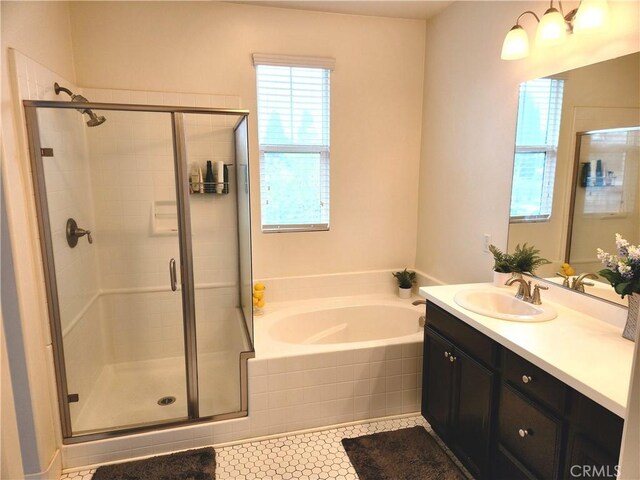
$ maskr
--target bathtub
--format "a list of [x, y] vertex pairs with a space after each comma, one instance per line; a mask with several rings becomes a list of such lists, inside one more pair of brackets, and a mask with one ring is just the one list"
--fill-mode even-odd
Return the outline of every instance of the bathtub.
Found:
[[413, 306], [409, 300], [390, 295], [339, 297], [276, 304], [262, 316], [255, 319], [255, 343], [257, 358], [270, 358], [294, 355], [341, 351], [423, 341], [423, 328], [419, 326], [419, 317], [424, 314], [424, 306]]
[[268, 435], [402, 414], [414, 414], [420, 411], [422, 375], [423, 328], [419, 326], [419, 317], [424, 314], [424, 306], [411, 306], [412, 299], [403, 300], [392, 294], [326, 298], [268, 304], [264, 315], [254, 319], [256, 357], [248, 362], [249, 386], [249, 414], [252, 436]]

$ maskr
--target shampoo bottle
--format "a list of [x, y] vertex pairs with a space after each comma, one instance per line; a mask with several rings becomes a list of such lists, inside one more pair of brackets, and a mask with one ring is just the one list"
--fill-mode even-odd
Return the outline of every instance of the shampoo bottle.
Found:
[[200, 188], [199, 181], [199, 169], [195, 161], [192, 165], [190, 177], [189, 176], [190, 181], [190, 185], [191, 193], [199, 193]]
[[216, 189], [213, 171], [212, 161], [207, 161], [207, 164], [205, 180], [205, 193], [215, 193]]

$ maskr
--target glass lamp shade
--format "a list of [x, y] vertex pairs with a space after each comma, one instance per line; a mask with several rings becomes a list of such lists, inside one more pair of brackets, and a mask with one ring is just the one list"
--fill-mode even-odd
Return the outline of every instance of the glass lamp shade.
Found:
[[501, 55], [501, 60], [513, 60], [527, 57], [529, 54], [529, 46], [528, 37], [525, 30], [519, 25], [515, 25], [507, 34], [503, 43]]
[[564, 42], [567, 36], [565, 20], [561, 13], [555, 8], [549, 8], [541, 19], [536, 32], [536, 45], [541, 46], [549, 46], [558, 45]]
[[574, 21], [573, 29], [574, 33], [579, 33], [590, 30], [596, 30], [602, 28], [606, 23], [608, 16], [608, 5], [606, 0], [583, 0], [578, 9]]

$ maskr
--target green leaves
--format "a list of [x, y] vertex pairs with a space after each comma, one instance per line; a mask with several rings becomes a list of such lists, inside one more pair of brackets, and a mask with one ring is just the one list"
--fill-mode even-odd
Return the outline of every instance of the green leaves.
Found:
[[400, 288], [411, 288], [414, 283], [415, 283], [416, 279], [416, 273], [413, 271], [408, 271], [406, 267], [403, 271], [395, 272], [391, 274], [397, 279]]
[[508, 254], [503, 252], [494, 245], [489, 245], [488, 249], [494, 255], [494, 271], [501, 273], [513, 273], [511, 272], [522, 273], [527, 272], [532, 273], [541, 265], [549, 264], [549, 261], [539, 256], [540, 251], [533, 246], [527, 246], [527, 242], [522, 245], [517, 245], [513, 254]]
[[527, 246], [527, 243], [523, 243], [522, 247], [518, 244], [512, 256], [514, 265], [514, 271], [522, 273], [527, 272], [532, 273], [540, 266], [552, 263], [545, 259], [539, 256], [540, 251], [533, 246]]

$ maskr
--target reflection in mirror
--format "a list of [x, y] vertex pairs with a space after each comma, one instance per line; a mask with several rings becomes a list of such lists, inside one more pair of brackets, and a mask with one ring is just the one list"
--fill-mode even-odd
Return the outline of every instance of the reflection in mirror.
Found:
[[[562, 283], [564, 279], [557, 275], [568, 261], [575, 270], [574, 278], [580, 274], [602, 269], [596, 257], [596, 248], [615, 251], [615, 232], [622, 233], [632, 243], [640, 241], [640, 176], [638, 172], [640, 109], [640, 53], [632, 54], [521, 84], [516, 135], [508, 247], [509, 253], [519, 244], [527, 243], [541, 250], [541, 256], [552, 262], [536, 271], [537, 276]], [[621, 300], [605, 280], [595, 281], [588, 279], [584, 292], [627, 306], [627, 299]]]

